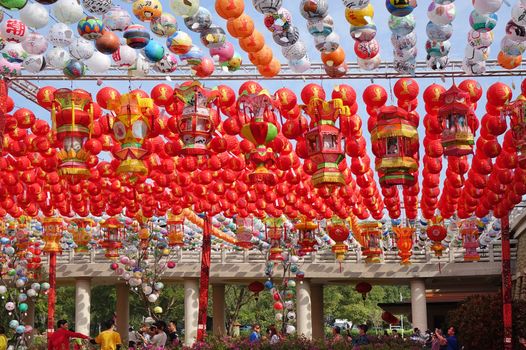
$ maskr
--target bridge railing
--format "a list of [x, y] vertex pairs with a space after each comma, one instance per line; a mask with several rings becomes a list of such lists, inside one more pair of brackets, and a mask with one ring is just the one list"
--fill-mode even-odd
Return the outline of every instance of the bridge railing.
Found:
[[[411, 264], [456, 263], [472, 263], [464, 261], [464, 256], [465, 250], [461, 247], [450, 247], [444, 250], [441, 257], [436, 257], [433, 251], [427, 247], [423, 249], [414, 248], [411, 258]], [[229, 251], [211, 251], [211, 260], [212, 264], [261, 264], [266, 261], [266, 257], [261, 251], [257, 250]], [[92, 264], [109, 263], [112, 261], [104, 256], [104, 252], [99, 250], [94, 250], [84, 253], [76, 253], [72, 251], [64, 252], [57, 257], [57, 264]], [[477, 251], [480, 256], [480, 263], [487, 262], [497, 262], [502, 260], [502, 251], [500, 241], [496, 241], [485, 248], [478, 248]], [[299, 265], [306, 264], [324, 264], [337, 262], [333, 253], [328, 250], [317, 251], [300, 258]], [[197, 250], [188, 250], [182, 249], [174, 253], [171, 259], [178, 263], [184, 263], [193, 264], [200, 263], [201, 259], [201, 252]], [[399, 264], [401, 260], [397, 250], [390, 250], [384, 252], [381, 258], [382, 264]], [[346, 253], [343, 263], [364, 263], [364, 258], [361, 253], [357, 248]], [[515, 261], [517, 254], [517, 240], [511, 240], [511, 259]], [[43, 257], [43, 263], [46, 263], [46, 257]]]

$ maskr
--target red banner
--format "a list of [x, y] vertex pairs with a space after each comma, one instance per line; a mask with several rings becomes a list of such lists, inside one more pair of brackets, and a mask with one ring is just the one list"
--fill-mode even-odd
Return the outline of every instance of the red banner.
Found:
[[200, 280], [199, 301], [198, 324], [197, 341], [203, 341], [206, 334], [207, 315], [209, 283], [211, 247], [211, 241], [210, 218], [206, 213], [204, 218], [203, 233], [202, 254], [201, 263], [201, 271]]

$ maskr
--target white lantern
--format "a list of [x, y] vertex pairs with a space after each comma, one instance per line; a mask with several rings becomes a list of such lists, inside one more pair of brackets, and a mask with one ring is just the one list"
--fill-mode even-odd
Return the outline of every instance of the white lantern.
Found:
[[64, 23], [55, 23], [50, 29], [48, 33], [48, 39], [51, 44], [57, 47], [65, 47], [69, 46], [72, 42], [74, 38], [74, 34], [70, 27]]
[[33, 73], [38, 73], [42, 71], [45, 67], [46, 66], [46, 62], [44, 56], [45, 55], [30, 55], [24, 60], [22, 64], [23, 68]]
[[428, 12], [427, 14], [429, 19], [436, 24], [445, 25], [451, 23], [455, 19], [456, 15], [456, 8], [454, 3], [447, 4], [443, 5], [436, 4], [435, 2], [431, 2], [428, 8]]
[[483, 74], [486, 70], [486, 62], [484, 61], [478, 61], [466, 59], [464, 59], [463, 62], [462, 67], [463, 71], [467, 74], [476, 75]]
[[53, 13], [57, 20], [64, 23], [71, 24], [78, 22], [82, 18], [84, 17], [83, 8], [78, 0], [58, 0], [53, 7]]
[[20, 43], [10, 42], [8, 42], [1, 51], [2, 55], [9, 60], [13, 62], [18, 62], [18, 63], [22, 62], [26, 57], [27, 59], [28, 54]]
[[34, 33], [29, 33], [25, 40], [22, 42], [22, 46], [27, 53], [33, 55], [40, 55], [46, 52], [48, 46], [48, 42], [46, 37], [39, 33], [33, 32]]
[[79, 38], [75, 37], [69, 47], [70, 54], [75, 58], [81, 60], [89, 59], [95, 51], [94, 45], [90, 41], [83, 38]]
[[295, 326], [288, 324], [286, 327], [286, 333], [289, 334], [294, 334], [296, 330]]
[[13, 311], [15, 308], [15, 303], [11, 302], [7, 302], [5, 305], [5, 309], [8, 311]]
[[526, 5], [521, 4], [523, 3], [516, 2], [514, 6], [512, 8], [511, 15], [512, 21], [519, 25], [524, 26], [526, 26]]
[[470, 45], [466, 45], [465, 52], [465, 58], [470, 60], [479, 61], [485, 61], [489, 58], [490, 48], [486, 48], [476, 49]]
[[287, 313], [287, 317], [288, 321], [294, 321], [296, 318], [296, 313], [294, 311], [290, 311]]
[[276, 321], [282, 321], [283, 317], [284, 316], [280, 313], [276, 313], [275, 316]]
[[129, 68], [128, 73], [129, 74], [133, 76], [146, 76], [148, 73], [150, 69], [150, 64], [142, 54], [139, 54], [136, 60], [134, 65]]
[[350, 9], [360, 9], [364, 8], [369, 5], [370, 0], [343, 0], [343, 2], [344, 6]]
[[335, 51], [339, 46], [339, 41], [340, 39], [338, 35], [334, 32], [333, 32], [327, 36], [316, 36], [314, 37], [315, 45], [316, 49], [321, 52], [323, 53], [325, 52], [329, 53]]
[[54, 47], [46, 53], [45, 58], [47, 63], [53, 68], [62, 70], [70, 59], [71, 57], [68, 51], [61, 47]]
[[48, 24], [49, 20], [49, 13], [46, 7], [39, 3], [27, 3], [20, 11], [20, 19], [28, 26], [37, 29], [42, 28]]
[[294, 44], [290, 46], [286, 47], [282, 47], [282, 52], [283, 56], [289, 60], [299, 60], [305, 57], [307, 50], [304, 42], [300, 39]]
[[373, 70], [378, 68], [381, 63], [380, 53], [373, 58], [369, 59], [365, 59], [357, 58], [357, 63], [360, 69], [367, 70]]
[[84, 62], [90, 71], [91, 71], [96, 74], [101, 74], [106, 72], [111, 66], [111, 60], [109, 56], [103, 54], [98, 51], [95, 51], [91, 57]]
[[33, 289], [28, 289], [27, 292], [27, 296], [31, 298], [35, 297], [37, 294], [37, 292]]
[[257, 11], [263, 14], [271, 13], [275, 13], [281, 8], [283, 0], [252, 0], [253, 5], [256, 10]]
[[150, 294], [149, 296], [148, 294], [148, 298], [147, 296], [149, 302], [154, 303], [157, 301], [158, 297], [158, 295], [156, 294]]
[[146, 295], [150, 295], [153, 291], [152, 287], [148, 285], [144, 285], [146, 286], [143, 286], [143, 293]]
[[20, 278], [15, 281], [15, 285], [17, 288], [21, 288], [25, 285], [26, 281], [25, 280]]
[[169, 4], [172, 10], [176, 15], [184, 17], [189, 17], [194, 15], [198, 10], [200, 1], [196, 0], [192, 1], [180, 0], [170, 0]]
[[114, 6], [107, 11], [104, 15], [102, 19], [105, 26], [112, 30], [123, 31], [132, 23], [131, 15], [125, 10], [118, 6]]
[[493, 40], [493, 31], [482, 33], [483, 32], [478, 32], [473, 29], [469, 31], [468, 36], [468, 44], [477, 49], [488, 47], [492, 44]]
[[154, 70], [160, 73], [170, 73], [174, 72], [177, 68], [177, 59], [175, 55], [171, 53], [166, 53], [162, 59], [154, 64], [153, 69], [154, 67]]
[[505, 30], [506, 34], [506, 35], [510, 37], [513, 40], [517, 41], [521, 41], [521, 42], [526, 40], [526, 27], [522, 25], [517, 24], [511, 20], [507, 23]]
[[497, 12], [500, 8], [503, 2], [503, 0], [473, 0], [473, 6], [476, 11], [480, 14], [486, 14], [493, 13]]
[[7, 288], [5, 286], [1, 285], [0, 286], [0, 295], [2, 295], [6, 293], [7, 293]]
[[526, 49], [526, 42], [521, 42], [513, 40], [510, 37], [506, 36], [502, 39], [501, 44], [501, 51], [502, 51], [507, 55], [511, 56], [515, 56], [522, 55]]
[[114, 53], [113, 52], [112, 57], [117, 66], [121, 68], [127, 68], [133, 65], [137, 59], [137, 55], [136, 50], [126, 45], [121, 45], [119, 49]]
[[25, 38], [28, 33], [27, 26], [20, 20], [11, 18], [1, 23], [0, 30], [1, 36], [4, 40], [8, 41], [17, 42], [22, 42]]
[[162, 290], [164, 288], [164, 284], [161, 282], [155, 282], [154, 287], [157, 290]]
[[86, 10], [92, 13], [101, 15], [102, 14], [106, 13], [110, 9], [112, 4], [112, 0], [83, 0], [82, 4]]

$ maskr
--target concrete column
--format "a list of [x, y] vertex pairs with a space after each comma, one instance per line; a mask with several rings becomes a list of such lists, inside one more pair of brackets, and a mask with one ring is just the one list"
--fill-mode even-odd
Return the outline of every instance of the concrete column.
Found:
[[323, 285], [319, 284], [311, 284], [310, 288], [311, 292], [311, 305], [312, 327], [312, 335], [314, 339], [324, 339], [325, 335], [325, 325], [324, 308], [323, 289]]
[[312, 319], [311, 304], [311, 294], [310, 281], [305, 280], [297, 284], [297, 332], [298, 336], [303, 336], [307, 338], [307, 339], [311, 339], [313, 335]]
[[91, 287], [91, 283], [90, 279], [77, 279], [75, 283], [75, 331], [86, 335], [90, 335], [90, 323]]
[[213, 310], [213, 334], [217, 336], [222, 336], [226, 335], [225, 318], [225, 285], [216, 284], [212, 286]]
[[425, 290], [425, 284], [424, 280], [420, 279], [414, 279], [410, 281], [411, 295], [411, 299], [412, 321], [413, 327], [419, 328], [420, 330], [425, 332], [428, 328], [427, 317], [427, 308]]
[[129, 287], [125, 284], [116, 284], [116, 315], [117, 313], [116, 324], [117, 332], [120, 334], [123, 345], [128, 345], [128, 340], [129, 318]]
[[197, 336], [198, 315], [199, 299], [199, 284], [197, 279], [184, 279], [184, 289], [185, 293], [184, 306], [185, 313], [184, 317], [185, 321], [185, 337], [184, 341], [185, 345], [190, 346], [194, 343]]

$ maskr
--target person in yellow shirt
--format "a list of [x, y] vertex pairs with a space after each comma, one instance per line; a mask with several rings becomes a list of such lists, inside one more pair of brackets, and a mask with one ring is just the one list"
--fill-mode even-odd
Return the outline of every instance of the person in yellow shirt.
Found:
[[7, 348], [8, 343], [7, 338], [5, 334], [5, 328], [2, 326], [0, 326], [0, 350], [6, 350]]
[[110, 320], [103, 324], [105, 331], [101, 332], [95, 339], [95, 343], [100, 344], [100, 350], [119, 350], [122, 344], [120, 334], [114, 330], [114, 321]]

